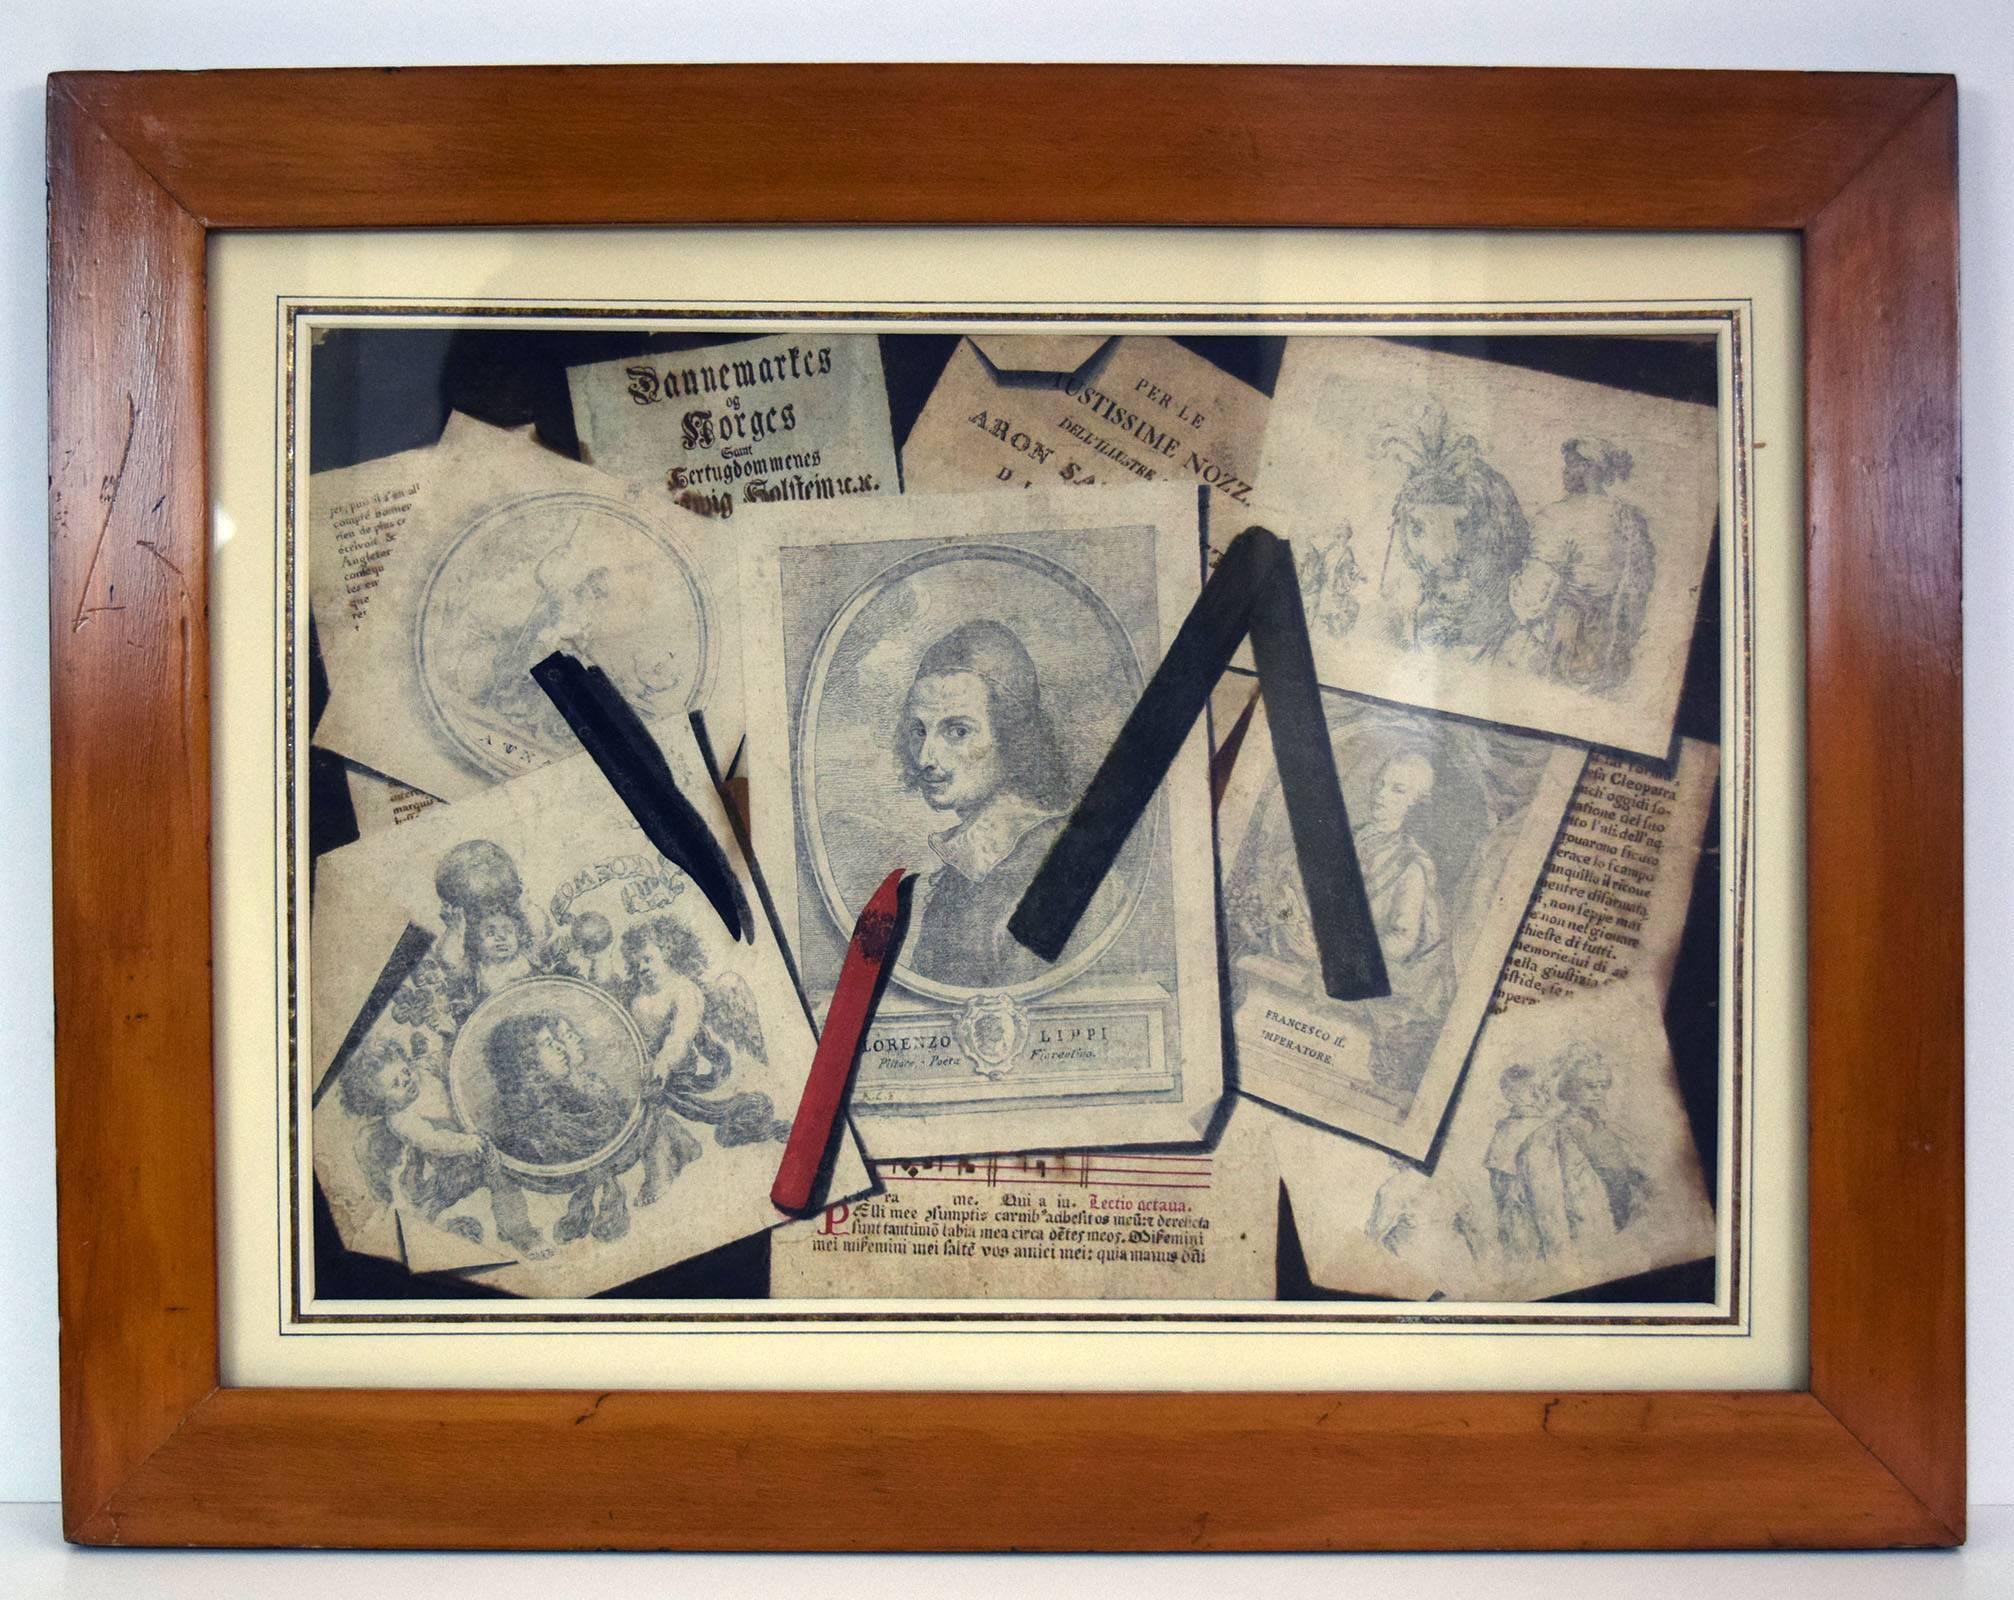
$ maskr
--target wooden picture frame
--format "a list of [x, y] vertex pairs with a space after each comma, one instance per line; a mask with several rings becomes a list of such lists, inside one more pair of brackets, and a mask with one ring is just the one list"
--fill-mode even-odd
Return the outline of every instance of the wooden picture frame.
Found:
[[[1202, 1549], [1954, 1545], [1964, 1537], [1961, 774], [1955, 82], [1939, 76], [1380, 69], [836, 66], [57, 75], [49, 83], [52, 702], [64, 1529], [78, 1543], [645, 1548]], [[210, 230], [582, 224], [1110, 224], [1800, 231], [1803, 243], [1807, 482], [1810, 1384], [1807, 1392], [1242, 1394], [626, 1393], [220, 1388], [211, 1027], [205, 245]], [[700, 119], [665, 135], [652, 111], [671, 92], [734, 103], [733, 126]], [[1072, 184], [1088, 104], [1129, 137], [1099, 147], [1099, 182]]]

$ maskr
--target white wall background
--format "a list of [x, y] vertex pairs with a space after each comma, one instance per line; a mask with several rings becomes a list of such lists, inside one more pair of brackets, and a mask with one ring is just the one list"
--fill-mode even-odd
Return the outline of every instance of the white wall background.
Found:
[[0, 17], [0, 685], [0, 1092], [0, 1500], [52, 1499], [58, 1494], [48, 835], [43, 79], [51, 70], [587, 61], [876, 60], [1104, 60], [1599, 65], [1952, 71], [1960, 76], [1966, 417], [1968, 845], [1971, 1499], [2014, 1503], [2014, 1232], [2003, 1211], [2014, 1154], [2014, 1100], [2002, 1088], [2010, 1053], [1995, 1001], [2014, 991], [2014, 908], [2003, 885], [2014, 862], [2014, 556], [2004, 511], [2014, 500], [2014, 106], [2014, 25], [2004, 0], [1262, 0], [1084, 4], [1082, 0], [644, 0], [314, 0], [281, 8], [244, 0], [12, 0]]

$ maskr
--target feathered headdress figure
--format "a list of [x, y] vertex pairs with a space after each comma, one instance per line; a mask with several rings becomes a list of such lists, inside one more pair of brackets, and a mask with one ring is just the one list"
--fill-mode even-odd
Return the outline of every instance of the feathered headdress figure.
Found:
[[[1530, 525], [1508, 480], [1486, 461], [1477, 438], [1456, 428], [1441, 405], [1429, 401], [1408, 426], [1380, 428], [1371, 441], [1376, 455], [1403, 463], [1406, 475], [1393, 501], [1390, 541], [1380, 579], [1381, 592], [1392, 599], [1404, 588], [1412, 589], [1411, 612], [1401, 631], [1409, 642], [1447, 646], [1478, 645], [1502, 624], [1511, 577], [1530, 553]], [[1404, 570], [1394, 572], [1395, 551]]]
[[1444, 408], [1438, 402], [1428, 401], [1408, 424], [1385, 424], [1373, 435], [1372, 446], [1379, 458], [1396, 459], [1407, 467], [1407, 491], [1417, 491], [1418, 498], [1452, 504], [1464, 498], [1462, 486], [1470, 472], [1480, 465], [1488, 470], [1482, 459], [1481, 446], [1472, 434], [1456, 432]]

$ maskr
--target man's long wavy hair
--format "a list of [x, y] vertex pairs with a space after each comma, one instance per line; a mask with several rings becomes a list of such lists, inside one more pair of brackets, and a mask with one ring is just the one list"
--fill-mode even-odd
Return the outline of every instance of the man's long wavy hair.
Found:
[[[961, 625], [932, 645], [919, 661], [914, 680], [963, 672], [977, 676], [986, 684], [989, 716], [1003, 775], [1002, 786], [1041, 806], [1058, 809], [1070, 798], [1065, 767], [1054, 725], [1041, 701], [1039, 677], [1031, 657], [1014, 632], [995, 620], [975, 620]], [[906, 789], [918, 788], [917, 752], [911, 747], [906, 710], [897, 723], [895, 751]]]
[[536, 1060], [538, 1040], [544, 1034], [553, 1030], [558, 1019], [553, 1012], [533, 1012], [508, 1017], [497, 1024], [485, 1041], [485, 1061], [493, 1080], [506, 1096], [518, 1095], [538, 1082], [541, 1075]]

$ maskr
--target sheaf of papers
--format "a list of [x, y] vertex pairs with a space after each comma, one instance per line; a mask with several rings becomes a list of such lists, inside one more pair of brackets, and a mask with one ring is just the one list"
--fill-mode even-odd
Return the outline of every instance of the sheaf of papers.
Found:
[[[588, 1297], [763, 1232], [778, 1301], [1272, 1301], [1285, 1193], [1311, 1280], [1325, 1291], [1490, 1310], [1714, 1257], [1718, 1176], [1701, 1164], [1679, 1076], [1706, 1066], [1663, 999], [1700, 979], [1687, 920], [1718, 884], [1719, 747], [1675, 732], [1723, 490], [1716, 411], [1391, 338], [1294, 335], [1253, 357], [1159, 335], [981, 334], [930, 343], [813, 327], [791, 333], [651, 335], [648, 352], [561, 367], [583, 460], [458, 414], [433, 446], [309, 475], [299, 525], [308, 602], [330, 693], [312, 742], [341, 760], [360, 840], [314, 858], [299, 1134], [345, 1249], [524, 1297]], [[1351, 1003], [1327, 995], [1285, 812], [1263, 696], [1249, 671], [1228, 672], [1057, 962], [1035, 957], [1006, 925], [1231, 538], [1256, 522], [1290, 542], [1329, 733], [1391, 992]], [[651, 730], [763, 918], [750, 945], [733, 940], [691, 880], [658, 853], [528, 672], [556, 649], [599, 667]], [[789, 1221], [767, 1199], [858, 911], [894, 868], [915, 873], [905, 933], [867, 1029], [821, 1211]], [[714, 779], [732, 765], [743, 816], [731, 822]]]
[[440, 455], [457, 456], [490, 432], [505, 432], [527, 443], [533, 442], [531, 427], [499, 431], [458, 413], [451, 413], [437, 443], [308, 475], [305, 523], [311, 609], [325, 658], [343, 651], [367, 614], [383, 569]]

